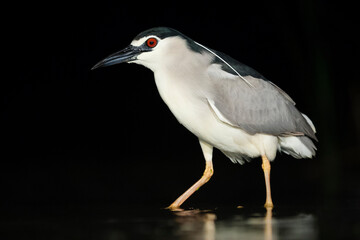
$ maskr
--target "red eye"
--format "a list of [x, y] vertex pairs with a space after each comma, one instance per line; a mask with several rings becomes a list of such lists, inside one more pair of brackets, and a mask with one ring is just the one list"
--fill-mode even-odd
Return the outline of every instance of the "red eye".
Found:
[[146, 42], [146, 44], [148, 47], [153, 48], [157, 45], [158, 41], [156, 38], [149, 38]]

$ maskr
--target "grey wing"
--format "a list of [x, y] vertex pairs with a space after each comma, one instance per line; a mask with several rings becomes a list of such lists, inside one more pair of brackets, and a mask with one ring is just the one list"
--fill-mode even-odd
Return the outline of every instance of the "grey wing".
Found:
[[238, 79], [230, 78], [212, 78], [212, 90], [208, 100], [210, 106], [220, 120], [233, 126], [238, 127], [250, 134], [263, 133], [278, 136], [300, 136], [305, 135], [317, 140], [314, 131], [302, 114], [298, 111], [292, 99], [283, 91], [274, 84], [266, 80], [248, 75], [244, 77], [255, 87], [253, 88], [249, 87], [245, 82]]

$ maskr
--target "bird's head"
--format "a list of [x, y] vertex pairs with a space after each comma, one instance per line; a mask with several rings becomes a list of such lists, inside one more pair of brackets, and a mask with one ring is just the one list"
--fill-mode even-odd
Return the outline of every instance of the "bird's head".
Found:
[[128, 47], [107, 57], [95, 65], [92, 69], [103, 67], [125, 62], [130, 63], [136, 63], [149, 68], [154, 71], [161, 67], [168, 65], [175, 65], [180, 63], [182, 59], [186, 58], [186, 54], [191, 50], [196, 52], [200, 51], [198, 46], [190, 39], [174, 29], [163, 27], [156, 27], [142, 32], [136, 36]]

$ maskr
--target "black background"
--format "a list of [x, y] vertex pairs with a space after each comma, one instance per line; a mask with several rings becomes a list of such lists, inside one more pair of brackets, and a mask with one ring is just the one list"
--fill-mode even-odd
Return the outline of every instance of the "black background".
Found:
[[[159, 96], [150, 70], [134, 64], [123, 64], [91, 71], [91, 67], [106, 56], [127, 46], [139, 32], [155, 26], [166, 26], [174, 28], [206, 46], [224, 52], [257, 70], [288, 93], [296, 102], [298, 108], [312, 119], [318, 131], [317, 156], [313, 159], [295, 159], [279, 153], [272, 165], [272, 188], [274, 204], [321, 204], [325, 202], [351, 201], [360, 195], [357, 173], [360, 165], [357, 152], [359, 148], [360, 114], [359, 80], [356, 45], [355, 6], [324, 1], [294, 1], [236, 2], [214, 1], [185, 2], [181, 1], [125, 1], [72, 2], [68, 1], [17, 2], [2, 9], [10, 13], [2, 20], [3, 56], [1, 87], [2, 106], [1, 155], [0, 167], [2, 206], [28, 206], [95, 204], [152, 204], [167, 206], [202, 175], [204, 160], [196, 138], [178, 123]], [[205, 203], [215, 204], [264, 204], [265, 192], [261, 162], [258, 158], [242, 166], [233, 164], [217, 150], [213, 153], [215, 172], [212, 180], [187, 202], [188, 206], [200, 206]]]

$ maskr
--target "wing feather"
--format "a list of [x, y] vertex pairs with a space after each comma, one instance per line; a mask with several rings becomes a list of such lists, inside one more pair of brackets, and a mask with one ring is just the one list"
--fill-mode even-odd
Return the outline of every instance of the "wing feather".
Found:
[[[211, 74], [217, 71], [213, 69], [208, 73], [212, 84], [211, 93], [208, 97], [209, 104], [216, 116], [222, 121], [226, 123], [240, 128], [250, 134], [263, 133], [278, 136], [300, 136], [305, 135], [317, 140], [314, 131], [308, 122], [295, 106], [295, 102], [282, 90], [274, 84], [264, 79], [251, 76], [244, 76], [247, 81], [240, 81], [227, 72], [220, 74]], [[218, 64], [212, 64], [211, 68], [215, 68], [219, 71], [223, 71]], [[249, 88], [246, 83], [249, 82], [255, 88]]]

